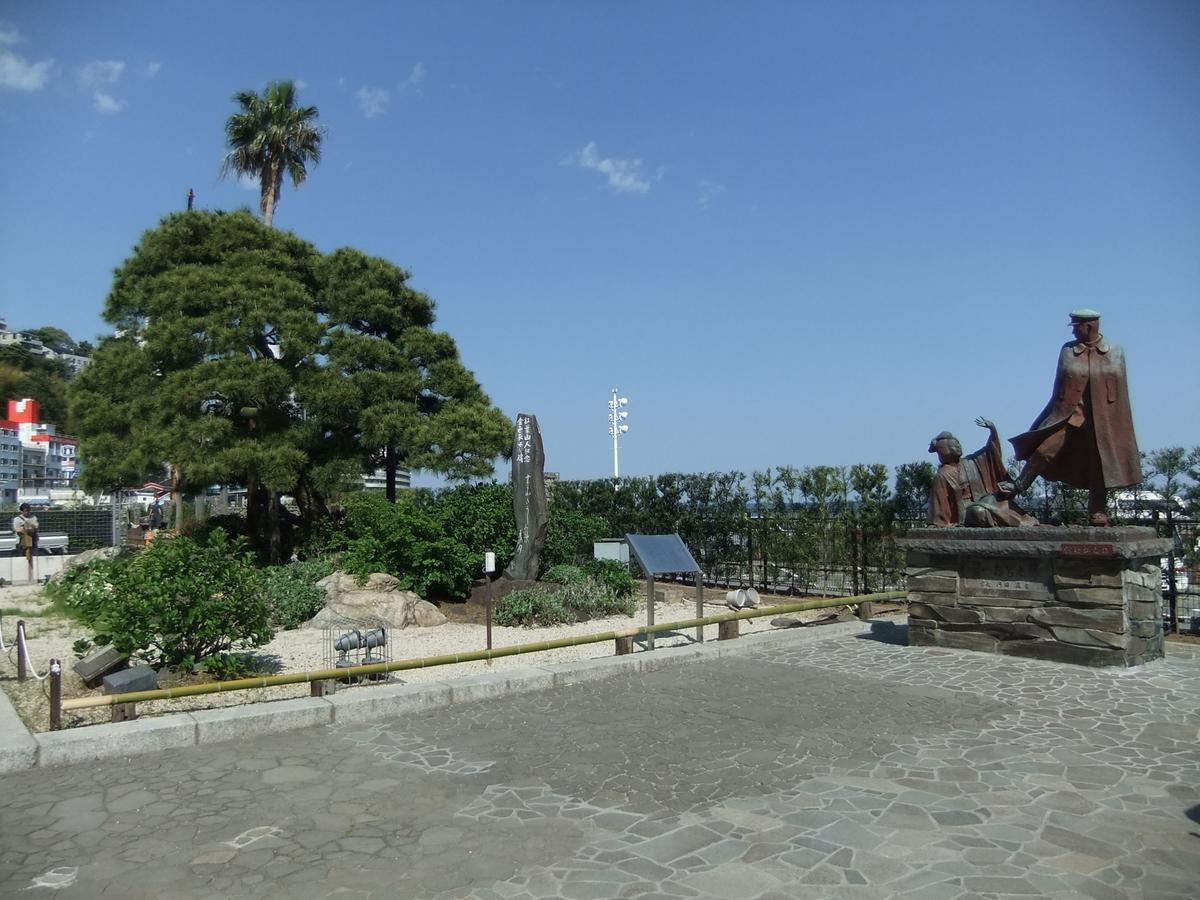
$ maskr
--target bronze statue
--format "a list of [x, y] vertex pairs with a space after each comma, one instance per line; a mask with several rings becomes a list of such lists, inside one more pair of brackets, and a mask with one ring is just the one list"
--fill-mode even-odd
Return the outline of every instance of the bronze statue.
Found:
[[1142, 480], [1139, 451], [1136, 443], [1129, 400], [1123, 351], [1118, 345], [1108, 343], [1099, 330], [1100, 314], [1093, 309], [1079, 309], [1069, 314], [1075, 340], [1065, 343], [1060, 352], [1051, 400], [1027, 432], [1010, 439], [1019, 460], [1027, 461], [1016, 481], [1001, 485], [1000, 495], [1007, 498], [1021, 494], [1030, 487], [1037, 476], [1089, 490], [1088, 512], [1091, 525], [1107, 526], [1106, 510], [1107, 491], [1137, 484]]
[[974, 423], [989, 430], [989, 438], [984, 447], [966, 457], [962, 457], [962, 445], [951, 432], [942, 432], [931, 441], [928, 451], [938, 453], [939, 465], [930, 492], [929, 521], [933, 526], [946, 527], [964, 525], [972, 527], [1017, 527], [1038, 525], [1037, 520], [1028, 514], [1009, 498], [998, 496], [999, 486], [1009, 477], [1003, 463], [1000, 440], [995, 424], [980, 416]]

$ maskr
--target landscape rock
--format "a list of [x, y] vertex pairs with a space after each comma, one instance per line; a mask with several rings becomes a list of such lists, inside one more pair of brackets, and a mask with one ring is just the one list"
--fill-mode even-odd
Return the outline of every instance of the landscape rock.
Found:
[[304, 626], [315, 628], [340, 625], [346, 620], [376, 622], [391, 628], [401, 629], [409, 626], [432, 627], [444, 624], [448, 619], [435, 605], [424, 600], [413, 592], [398, 589], [399, 581], [395, 576], [384, 573], [373, 573], [361, 585], [356, 576], [342, 572], [335, 572], [318, 582], [327, 594], [326, 606]]

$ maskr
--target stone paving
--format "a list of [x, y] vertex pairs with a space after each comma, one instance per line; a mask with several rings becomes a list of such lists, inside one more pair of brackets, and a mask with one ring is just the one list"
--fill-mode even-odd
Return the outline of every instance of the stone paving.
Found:
[[1170, 644], [1168, 658], [1136, 670], [1099, 670], [950, 650], [899, 646], [904, 627], [876, 622], [874, 635], [803, 644], [440, 710], [402, 720], [319, 728], [132, 759], [6, 775], [0, 805], [0, 896], [171, 898], [249, 897], [531, 900], [538, 898], [964, 898], [1193, 898], [1200, 891], [1200, 651]]

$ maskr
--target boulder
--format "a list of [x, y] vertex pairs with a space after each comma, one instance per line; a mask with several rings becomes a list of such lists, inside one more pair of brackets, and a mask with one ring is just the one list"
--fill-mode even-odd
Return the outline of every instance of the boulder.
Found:
[[[120, 547], [102, 547], [81, 552], [72, 556], [67, 557], [64, 567], [64, 571], [98, 560], [109, 560], [115, 558], [120, 552]], [[61, 579], [61, 573], [56, 573], [50, 580], [57, 581]]]
[[323, 627], [340, 624], [344, 619], [377, 622], [391, 628], [399, 629], [411, 626], [430, 627], [444, 624], [447, 620], [437, 607], [410, 591], [398, 590], [398, 578], [384, 573], [373, 573], [361, 585], [355, 576], [342, 572], [336, 572], [317, 582], [327, 593], [326, 607], [307, 623], [305, 627]]

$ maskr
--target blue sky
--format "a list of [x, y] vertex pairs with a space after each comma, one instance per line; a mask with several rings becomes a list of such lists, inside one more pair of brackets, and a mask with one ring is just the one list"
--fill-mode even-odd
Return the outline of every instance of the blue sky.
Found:
[[950, 428], [972, 449], [983, 442], [973, 418], [992, 417], [1005, 437], [1026, 429], [1047, 400], [1070, 309], [1088, 305], [1103, 312], [1102, 331], [1125, 348], [1141, 448], [1200, 444], [1195, 418], [1200, 381], [1194, 346], [1200, 334], [1200, 4], [1192, 2], [607, 3], [102, 4], [6, 2], [0, 12], [0, 311], [14, 328], [54, 324], [83, 339], [106, 332], [100, 313], [114, 267], [164, 214], [183, 207], [190, 187], [202, 208], [256, 207], [257, 193], [218, 177], [232, 94], [282, 78], [296, 79], [328, 128], [324, 160], [299, 191], [286, 187], [275, 220], [325, 250], [351, 245], [401, 264], [438, 304], [438, 318], [498, 407], [538, 415], [550, 469], [570, 478], [611, 475], [606, 401], [613, 386], [631, 399], [621, 474], [925, 460], [930, 436]]

